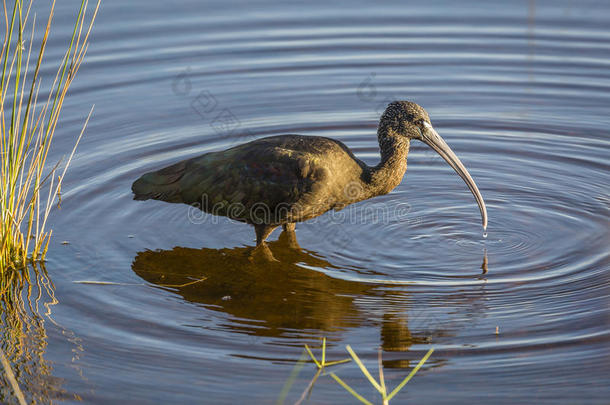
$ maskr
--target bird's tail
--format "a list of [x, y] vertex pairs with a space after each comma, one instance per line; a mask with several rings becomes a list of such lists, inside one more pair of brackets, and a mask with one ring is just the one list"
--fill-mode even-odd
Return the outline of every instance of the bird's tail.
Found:
[[180, 180], [184, 174], [185, 170], [185, 161], [157, 171], [147, 173], [143, 175], [132, 184], [132, 191], [134, 195], [134, 200], [145, 200], [152, 199], [176, 203], [183, 203], [181, 195]]

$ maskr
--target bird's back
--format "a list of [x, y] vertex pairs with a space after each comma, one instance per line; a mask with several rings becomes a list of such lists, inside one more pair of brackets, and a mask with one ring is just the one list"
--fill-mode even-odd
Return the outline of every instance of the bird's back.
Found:
[[366, 165], [353, 156], [347, 147], [338, 141], [323, 137], [292, 135], [282, 135], [263, 138], [222, 151], [209, 153], [183, 161], [154, 172], [146, 173], [132, 185], [135, 200], [155, 199], [175, 203], [184, 203], [198, 206], [204, 211], [252, 223], [261, 219], [252, 217], [256, 210], [264, 223], [279, 223], [300, 221], [314, 217], [331, 209], [346, 205], [346, 187], [352, 183], [358, 183], [362, 177], [367, 175]]

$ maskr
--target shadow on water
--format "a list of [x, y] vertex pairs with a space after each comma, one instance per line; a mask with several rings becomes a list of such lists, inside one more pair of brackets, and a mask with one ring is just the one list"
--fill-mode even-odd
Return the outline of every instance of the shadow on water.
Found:
[[[52, 322], [51, 308], [59, 302], [55, 297], [53, 285], [43, 265], [39, 264], [34, 267], [29, 267], [22, 272], [8, 272], [2, 275], [3, 288], [0, 298], [1, 315], [0, 320], [2, 326], [1, 337], [2, 352], [10, 366], [10, 370], [5, 369], [7, 365], [0, 366], [0, 402], [4, 404], [19, 403], [17, 398], [20, 394], [13, 389], [15, 382], [27, 404], [46, 404], [69, 399], [77, 399], [62, 387], [63, 380], [54, 376], [52, 363], [44, 358], [48, 344], [48, 335], [44, 324], [48, 320]], [[9, 377], [9, 373], [13, 373], [13, 377]]]
[[[255, 336], [293, 339], [294, 337], [329, 336], [332, 342], [332, 333], [365, 325], [379, 326], [379, 339], [383, 350], [387, 352], [406, 352], [413, 344], [428, 344], [453, 334], [453, 325], [447, 325], [433, 318], [413, 319], [409, 314], [412, 298], [403, 285], [399, 289], [384, 284], [347, 280], [332, 277], [314, 268], [336, 270], [340, 269], [313, 252], [294, 247], [284, 232], [277, 241], [268, 242], [269, 249], [276, 260], [269, 260], [267, 255], [250, 247], [224, 248], [220, 249], [176, 247], [170, 250], [140, 251], [133, 260], [132, 269], [139, 277], [164, 289], [182, 296], [186, 301], [202, 305], [208, 309], [229, 314], [232, 320], [228, 326], [232, 332], [243, 333]], [[384, 360], [384, 366], [392, 368], [409, 367], [409, 361], [401, 358]], [[416, 331], [409, 329], [409, 321], [414, 323]], [[444, 362], [437, 358], [435, 364]]]

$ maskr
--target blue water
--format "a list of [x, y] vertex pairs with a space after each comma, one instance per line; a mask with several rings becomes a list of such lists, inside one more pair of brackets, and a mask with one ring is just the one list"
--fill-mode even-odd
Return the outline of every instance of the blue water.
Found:
[[[282, 2], [104, 1], [102, 5], [85, 62], [66, 101], [52, 159], [67, 154], [92, 104], [94, 113], [64, 183], [61, 206], [50, 219], [54, 231], [46, 265], [57, 302], [39, 310], [44, 336], [29, 342], [41, 355], [45, 385], [24, 372], [20, 382], [27, 393], [40, 392], [39, 403], [277, 403], [292, 371], [300, 370], [287, 391], [284, 404], [297, 401], [317, 371], [313, 363], [299, 364], [305, 344], [318, 348], [326, 336], [329, 360], [345, 358], [348, 343], [372, 370], [381, 346], [387, 386], [394, 388], [431, 347], [434, 354], [391, 403], [607, 404], [609, 367], [610, 117], [610, 3], [600, 1], [506, 2], [310, 2], [305, 5]], [[343, 216], [329, 214], [296, 226], [300, 249], [292, 249], [274, 233], [269, 247], [280, 262], [267, 263], [247, 258], [255, 237], [252, 228], [220, 217], [194, 216], [187, 206], [131, 200], [130, 184], [143, 173], [204, 152], [219, 150], [266, 135], [296, 133], [338, 138], [370, 165], [379, 160], [375, 128], [385, 105], [394, 99], [413, 100], [428, 110], [433, 125], [467, 166], [486, 200], [489, 216], [488, 237], [483, 239], [477, 205], [463, 182], [442, 159], [421, 142], [412, 144], [406, 177], [392, 193], [348, 207]], [[355, 399], [326, 374], [316, 380], [308, 404], [355, 403]], [[76, 2], [60, 2], [47, 57], [58, 58], [70, 30]], [[371, 402], [380, 403], [379, 397], [353, 362], [329, 368]]]

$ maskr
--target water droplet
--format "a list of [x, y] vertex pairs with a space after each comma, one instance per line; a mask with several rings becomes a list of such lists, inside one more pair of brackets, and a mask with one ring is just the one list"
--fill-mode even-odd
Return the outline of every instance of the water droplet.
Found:
[[486, 231], [483, 233], [483, 238], [486, 239], [488, 235]]

